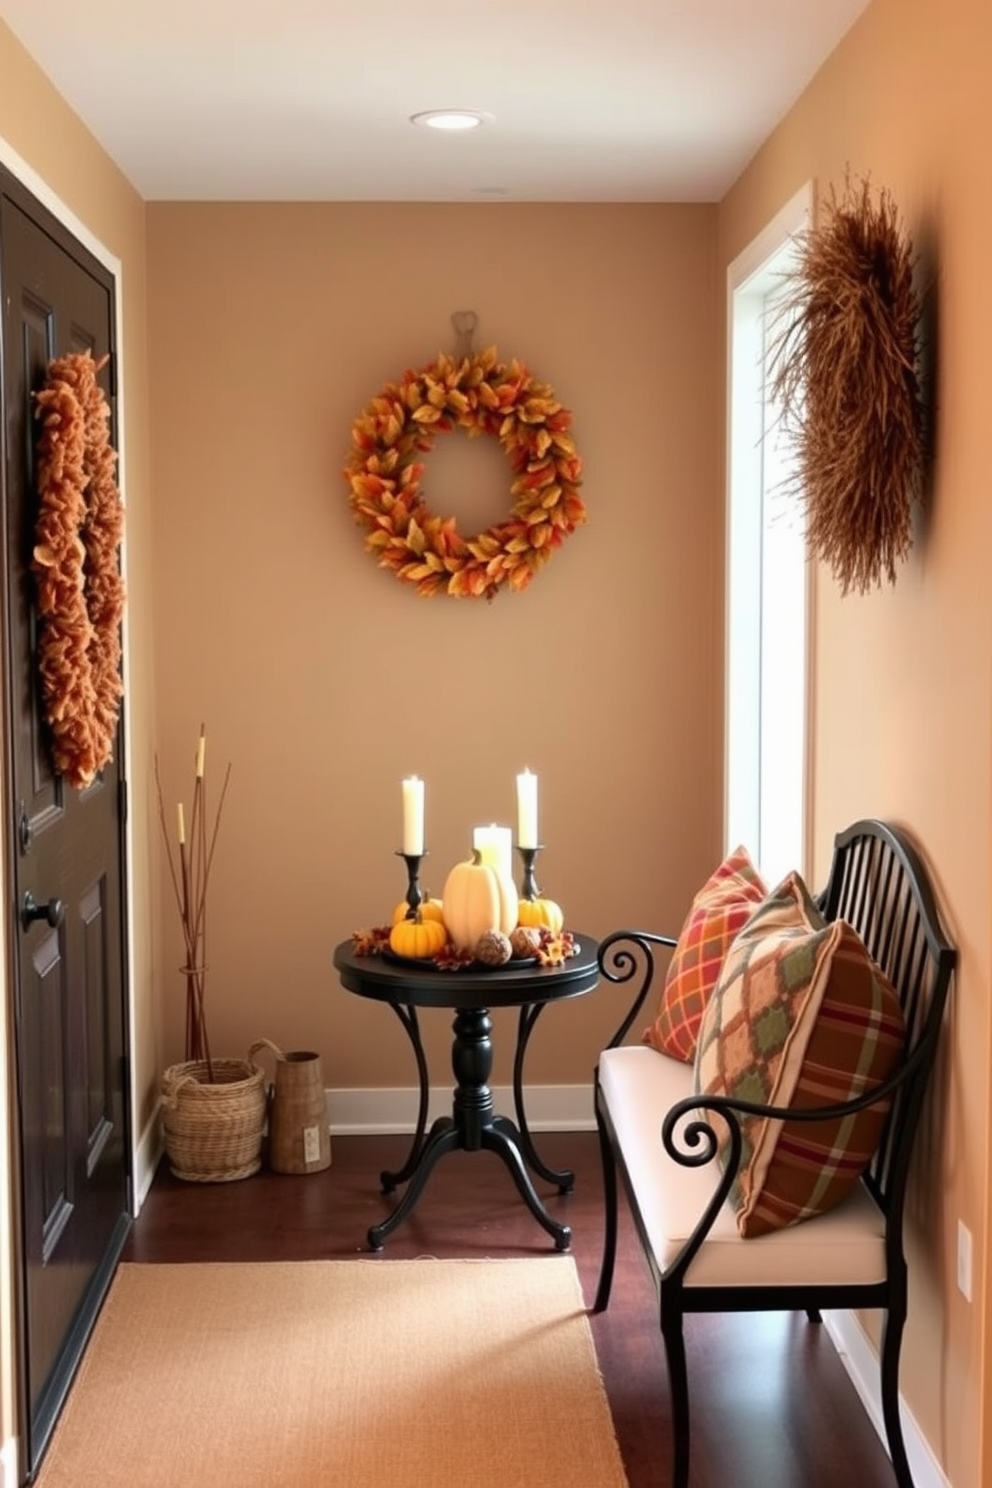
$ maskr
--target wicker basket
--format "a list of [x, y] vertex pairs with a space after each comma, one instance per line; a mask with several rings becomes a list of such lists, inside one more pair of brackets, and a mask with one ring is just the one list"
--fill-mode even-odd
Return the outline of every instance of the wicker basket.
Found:
[[246, 1060], [220, 1059], [212, 1060], [212, 1081], [208, 1081], [208, 1067], [205, 1061], [192, 1061], [171, 1066], [163, 1073], [161, 1092], [164, 1141], [171, 1172], [179, 1179], [204, 1183], [233, 1181], [251, 1176], [259, 1170], [267, 1104], [264, 1070], [254, 1062], [253, 1056], [267, 1041], [252, 1044]]

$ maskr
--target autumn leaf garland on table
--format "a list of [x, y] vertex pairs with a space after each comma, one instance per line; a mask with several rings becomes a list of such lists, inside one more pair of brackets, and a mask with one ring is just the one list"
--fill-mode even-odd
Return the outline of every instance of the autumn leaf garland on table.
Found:
[[[353, 448], [344, 472], [356, 521], [367, 529], [366, 548], [401, 581], [414, 585], [420, 594], [493, 599], [501, 587], [521, 592], [574, 528], [587, 520], [579, 492], [582, 466], [570, 433], [571, 417], [548, 385], [536, 381], [520, 362], [500, 363], [494, 346], [459, 360], [442, 354], [422, 372], [406, 371], [398, 383], [389, 383], [358, 416], [352, 431]], [[500, 439], [513, 476], [511, 517], [468, 539], [459, 533], [455, 520], [434, 515], [425, 504], [420, 484], [426, 466], [416, 456], [429, 453], [438, 435], [461, 427], [471, 437], [487, 434]]]
[[[560, 966], [578, 952], [573, 935], [564, 929], [556, 933], [549, 930], [532, 927], [534, 938], [534, 956], [542, 966]], [[363, 956], [378, 956], [390, 950], [390, 926], [381, 926], [353, 932], [351, 938], [355, 954]], [[454, 971], [478, 964], [472, 950], [459, 950], [449, 942], [431, 957], [424, 958], [424, 963], [437, 969]], [[503, 969], [513, 970], [512, 959]]]

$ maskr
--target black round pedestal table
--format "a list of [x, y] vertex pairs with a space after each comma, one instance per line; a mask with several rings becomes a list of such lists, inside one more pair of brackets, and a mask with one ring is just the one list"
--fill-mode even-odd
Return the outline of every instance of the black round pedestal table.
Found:
[[[533, 1171], [566, 1194], [575, 1185], [573, 1172], [548, 1168], [537, 1155], [527, 1123], [522, 1090], [525, 1049], [538, 1016], [549, 1003], [583, 995], [594, 988], [598, 982], [597, 940], [575, 934], [576, 954], [559, 966], [511, 963], [499, 969], [471, 968], [444, 972], [431, 963], [403, 963], [384, 956], [357, 956], [349, 940], [336, 946], [332, 960], [344, 987], [354, 994], [388, 1004], [401, 1020], [411, 1042], [418, 1068], [420, 1099], [414, 1141], [401, 1169], [382, 1173], [381, 1184], [387, 1194], [406, 1182], [407, 1189], [391, 1215], [368, 1231], [368, 1243], [373, 1250], [381, 1250], [386, 1238], [413, 1209], [436, 1162], [447, 1152], [489, 1150], [498, 1154], [510, 1171], [519, 1193], [536, 1219], [553, 1238], [558, 1251], [569, 1249], [571, 1229], [552, 1218], [541, 1203], [530, 1176]], [[419, 1029], [418, 1008], [445, 1008], [454, 1010], [452, 1064], [455, 1081], [451, 1116], [437, 1119], [428, 1133], [429, 1077]], [[495, 1112], [489, 1082], [493, 1061], [491, 1009], [501, 1007], [520, 1008], [513, 1078], [516, 1121]]]

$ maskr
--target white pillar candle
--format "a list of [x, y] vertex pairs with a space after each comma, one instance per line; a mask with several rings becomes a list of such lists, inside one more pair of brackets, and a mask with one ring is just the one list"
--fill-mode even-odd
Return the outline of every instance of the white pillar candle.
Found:
[[473, 831], [473, 847], [479, 852], [481, 861], [497, 868], [509, 883], [513, 883], [512, 866], [512, 833], [510, 828], [493, 825], [476, 827]]
[[517, 776], [517, 799], [518, 821], [517, 838], [518, 846], [526, 849], [539, 847], [537, 799], [537, 776], [527, 768]]
[[422, 855], [424, 851], [424, 782], [415, 776], [402, 780], [403, 822], [403, 853], [412, 856]]

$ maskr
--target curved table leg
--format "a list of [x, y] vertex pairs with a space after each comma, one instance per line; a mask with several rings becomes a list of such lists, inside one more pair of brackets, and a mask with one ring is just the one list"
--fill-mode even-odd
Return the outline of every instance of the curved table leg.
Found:
[[399, 1185], [406, 1182], [414, 1173], [423, 1148], [429, 1100], [429, 1081], [427, 1064], [421, 1040], [416, 1007], [393, 1003], [393, 1009], [405, 1028], [413, 1048], [418, 1070], [420, 1095], [416, 1128], [410, 1151], [402, 1167], [396, 1171], [386, 1170], [379, 1175], [382, 1192], [389, 1194]]
[[[451, 1116], [435, 1120], [425, 1143], [423, 1137], [427, 1100], [426, 1067], [414, 1008], [410, 1007], [400, 1014], [415, 1050], [421, 1075], [421, 1103], [417, 1131], [409, 1158], [400, 1173], [383, 1173], [383, 1189], [409, 1178], [409, 1187], [391, 1215], [368, 1230], [368, 1242], [373, 1251], [382, 1249], [385, 1239], [412, 1211], [437, 1160], [452, 1150], [476, 1151], [482, 1148], [495, 1152], [507, 1166], [519, 1192], [535, 1218], [554, 1239], [557, 1251], [567, 1250], [571, 1242], [571, 1228], [553, 1219], [545, 1210], [533, 1186], [525, 1162], [525, 1156], [533, 1159], [538, 1170], [557, 1183], [572, 1182], [573, 1174], [555, 1174], [538, 1161], [525, 1126], [523, 1134], [509, 1117], [494, 1115], [492, 1093], [488, 1083], [492, 1067], [491, 1021], [487, 1008], [458, 1008], [453, 1025], [452, 1066], [456, 1081]], [[522, 1050], [518, 1050], [518, 1067], [514, 1072], [518, 1111], [522, 1111]], [[530, 1019], [521, 1041], [524, 1047], [534, 1018]]]
[[456, 1150], [462, 1146], [461, 1135], [450, 1118], [444, 1117], [434, 1123], [429, 1139], [421, 1151], [419, 1161], [405, 1194], [391, 1214], [379, 1224], [371, 1226], [366, 1237], [372, 1250], [381, 1250], [388, 1235], [398, 1226], [414, 1207], [436, 1162], [448, 1151]]
[[544, 1004], [527, 1004], [520, 1007], [517, 1044], [513, 1070], [513, 1088], [515, 1108], [519, 1127], [518, 1138], [520, 1148], [531, 1169], [547, 1181], [557, 1185], [560, 1194], [570, 1193], [574, 1190], [575, 1175], [573, 1170], [553, 1170], [542, 1161], [536, 1152], [525, 1115], [523, 1093], [523, 1073], [524, 1059], [529, 1038], [538, 1017], [543, 1010]]
[[533, 1215], [546, 1231], [554, 1238], [556, 1250], [561, 1252], [569, 1250], [571, 1242], [571, 1228], [555, 1220], [546, 1212], [533, 1186], [526, 1168], [519, 1140], [520, 1134], [512, 1121], [508, 1117], [497, 1116], [492, 1123], [482, 1134], [482, 1147], [496, 1153], [505, 1163], [514, 1179], [519, 1192]]

